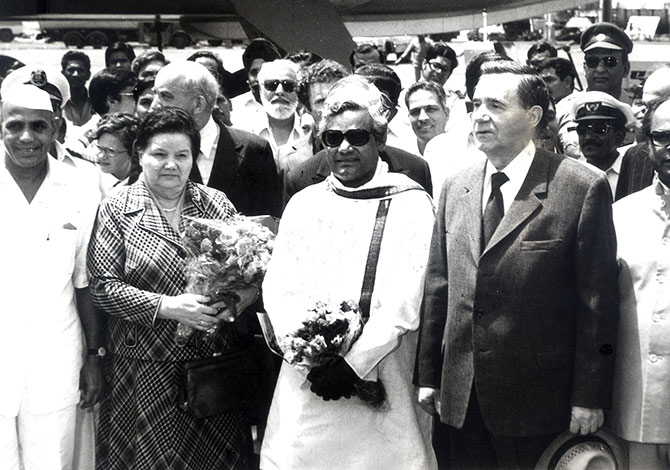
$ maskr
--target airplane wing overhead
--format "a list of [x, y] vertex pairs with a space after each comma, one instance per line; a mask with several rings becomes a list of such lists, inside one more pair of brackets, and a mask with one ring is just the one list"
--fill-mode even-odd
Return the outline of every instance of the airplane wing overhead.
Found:
[[482, 11], [487, 10], [487, 24], [491, 25], [540, 16], [549, 13], [591, 4], [591, 0], [416, 0], [412, 1], [402, 0], [372, 0], [358, 2], [359, 4], [340, 11], [341, 16], [352, 36], [384, 36], [410, 34], [452, 32], [479, 28], [483, 26]]
[[258, 33], [250, 36], [261, 35], [271, 40], [287, 51], [298, 50], [310, 50], [324, 57], [330, 58], [344, 64], [349, 64], [349, 54], [355, 45], [350, 34], [332, 5], [326, 0], [272, 0], [271, 4], [264, 0], [230, 0], [239, 16], [251, 25]]

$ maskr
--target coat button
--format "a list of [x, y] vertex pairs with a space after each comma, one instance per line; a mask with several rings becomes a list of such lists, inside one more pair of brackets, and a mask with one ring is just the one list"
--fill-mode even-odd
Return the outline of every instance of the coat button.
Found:
[[649, 357], [650, 362], [655, 363], [659, 360], [659, 357], [655, 354], [650, 354]]
[[661, 315], [657, 313], [654, 313], [653, 316], [653, 321], [655, 322], [659, 322], [661, 319]]
[[662, 241], [663, 245], [666, 245], [670, 244], [670, 237], [663, 237]]
[[485, 311], [484, 310], [479, 308], [475, 308], [474, 311], [475, 316], [480, 317], [484, 316], [485, 315]]
[[661, 274], [658, 274], [656, 278], [656, 279], [659, 284], [663, 284], [665, 276]]

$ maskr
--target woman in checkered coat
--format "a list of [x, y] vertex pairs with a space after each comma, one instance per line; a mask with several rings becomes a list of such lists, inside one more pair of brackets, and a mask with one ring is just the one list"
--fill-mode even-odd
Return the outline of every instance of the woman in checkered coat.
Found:
[[[189, 181], [188, 176], [199, 148], [200, 136], [189, 115], [180, 110], [168, 108], [149, 113], [142, 123], [136, 144], [143, 172], [138, 181], [120, 193], [106, 198], [101, 204], [89, 248], [88, 265], [92, 295], [97, 306], [107, 314], [109, 326], [109, 393], [101, 408], [96, 454], [97, 469], [252, 469], [252, 445], [248, 420], [242, 411], [197, 420], [178, 408], [177, 395], [184, 362], [244, 348], [247, 340], [233, 327], [234, 315], [222, 304], [206, 305], [208, 297], [183, 293], [185, 283], [182, 267], [184, 252], [179, 233], [184, 229], [184, 217], [226, 218], [236, 211], [223, 193]], [[178, 321], [203, 332], [216, 324], [222, 324], [215, 340], [206, 342], [196, 340], [197, 334], [183, 348], [177, 345], [174, 338]], [[256, 300], [256, 289], [239, 290], [238, 311], [242, 311]]]

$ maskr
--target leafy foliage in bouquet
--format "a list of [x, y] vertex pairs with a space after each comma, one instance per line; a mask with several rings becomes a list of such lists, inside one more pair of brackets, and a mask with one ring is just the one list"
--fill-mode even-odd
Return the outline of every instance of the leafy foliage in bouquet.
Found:
[[[224, 220], [217, 219], [187, 218], [187, 223], [182, 239], [186, 254], [184, 265], [186, 284], [185, 292], [209, 296], [211, 304], [223, 300], [230, 309], [234, 309], [239, 298], [234, 291], [254, 286], [260, 286], [266, 271], [272, 252], [275, 235], [271, 230], [254, 220], [241, 215], [236, 215]], [[187, 343], [194, 330], [180, 323], [177, 328], [176, 337], [177, 343], [182, 345]], [[215, 332], [215, 327], [209, 335]]]
[[316, 366], [325, 364], [334, 355], [345, 355], [362, 332], [363, 324], [358, 305], [355, 301], [348, 300], [339, 304], [328, 304], [319, 300], [314, 308], [310, 309], [308, 318], [302, 322], [303, 326], [291, 334], [279, 340], [279, 344], [284, 353], [284, 358], [291, 364], [301, 368], [310, 369]]

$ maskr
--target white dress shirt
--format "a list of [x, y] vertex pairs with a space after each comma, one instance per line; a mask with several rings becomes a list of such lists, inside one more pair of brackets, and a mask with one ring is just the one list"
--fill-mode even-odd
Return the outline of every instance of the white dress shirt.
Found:
[[220, 131], [218, 126], [212, 117], [210, 117], [206, 125], [200, 130], [201, 142], [200, 151], [196, 160], [200, 174], [202, 178], [203, 184], [207, 185], [210, 177], [216, 152]]
[[[531, 139], [526, 147], [504, 168], [501, 171], [510, 179], [500, 187], [503, 198], [504, 213], [507, 213], [520, 189], [526, 177], [535, 155], [535, 146]], [[499, 171], [494, 166], [489, 159], [487, 162], [485, 172], [484, 187], [482, 195], [482, 215], [484, 211], [491, 192], [491, 175]]]

